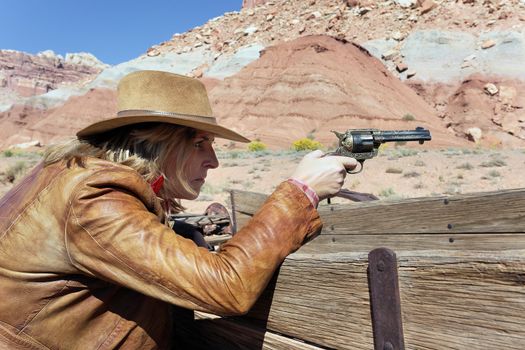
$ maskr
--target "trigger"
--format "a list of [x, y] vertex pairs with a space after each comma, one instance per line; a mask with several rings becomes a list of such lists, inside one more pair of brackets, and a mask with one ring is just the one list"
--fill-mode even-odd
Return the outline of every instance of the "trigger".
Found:
[[364, 159], [360, 159], [362, 160], [358, 160], [358, 164], [359, 168], [357, 170], [355, 169], [351, 170], [347, 170], [347, 173], [350, 174], [356, 174], [360, 173], [363, 169], [364, 165]]

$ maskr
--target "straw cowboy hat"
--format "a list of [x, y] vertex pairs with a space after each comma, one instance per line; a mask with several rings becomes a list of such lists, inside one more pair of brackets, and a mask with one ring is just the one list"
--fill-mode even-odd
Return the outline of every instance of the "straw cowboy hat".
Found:
[[117, 91], [118, 111], [117, 116], [91, 124], [77, 133], [77, 137], [85, 137], [109, 131], [118, 127], [147, 122], [159, 122], [185, 126], [213, 133], [218, 137], [241, 142], [249, 142], [250, 140], [231, 130], [217, 124], [216, 119], [212, 116], [212, 112], [204, 85], [196, 79], [167, 72], [146, 70], [131, 73], [123, 77], [119, 83]]

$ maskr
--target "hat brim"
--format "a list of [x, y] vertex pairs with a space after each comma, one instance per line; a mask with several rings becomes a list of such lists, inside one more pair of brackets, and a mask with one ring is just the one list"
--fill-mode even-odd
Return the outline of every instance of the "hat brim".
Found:
[[[144, 114], [140, 115], [128, 116], [110, 118], [90, 125], [87, 127], [77, 132], [77, 137], [85, 137], [106, 132], [119, 127], [142, 123], [148, 123], [152, 122], [165, 123], [190, 127], [195, 129], [212, 133], [217, 137], [239, 142], [248, 143], [250, 140], [234, 131], [219, 125], [204, 121], [195, 120], [195, 116], [189, 116], [179, 115], [175, 116], [149, 115]], [[202, 117], [202, 119], [206, 119], [206, 117]]]

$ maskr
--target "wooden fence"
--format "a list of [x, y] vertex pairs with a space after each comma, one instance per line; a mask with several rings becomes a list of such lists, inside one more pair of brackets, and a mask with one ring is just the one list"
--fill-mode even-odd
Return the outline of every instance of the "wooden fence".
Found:
[[[324, 225], [321, 235], [287, 258], [254, 308], [246, 317], [220, 318], [197, 313], [194, 320], [178, 328], [178, 338], [191, 343], [191, 348], [200, 349], [374, 349], [367, 276], [368, 252], [379, 247], [387, 247], [396, 252], [405, 349], [523, 349], [525, 342], [525, 189], [455, 196], [328, 205], [321, 205], [319, 209]], [[265, 195], [235, 190], [232, 195], [236, 225], [242, 227], [266, 199]]]

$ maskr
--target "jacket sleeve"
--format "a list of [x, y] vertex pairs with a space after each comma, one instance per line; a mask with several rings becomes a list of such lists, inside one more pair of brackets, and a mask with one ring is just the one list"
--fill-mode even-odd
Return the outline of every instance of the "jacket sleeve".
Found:
[[307, 240], [320, 231], [321, 222], [316, 210], [305, 195], [293, 184], [282, 182], [251, 220], [227, 243], [223, 245], [219, 253], [213, 253], [176, 234], [168, 227], [161, 223], [157, 214], [158, 204], [153, 193], [139, 175], [130, 171], [96, 172], [78, 186], [70, 201], [65, 234], [67, 251], [72, 264], [83, 273], [123, 286], [179, 306], [223, 315], [242, 314], [247, 312], [262, 292], [276, 269], [286, 256], [297, 249]]

